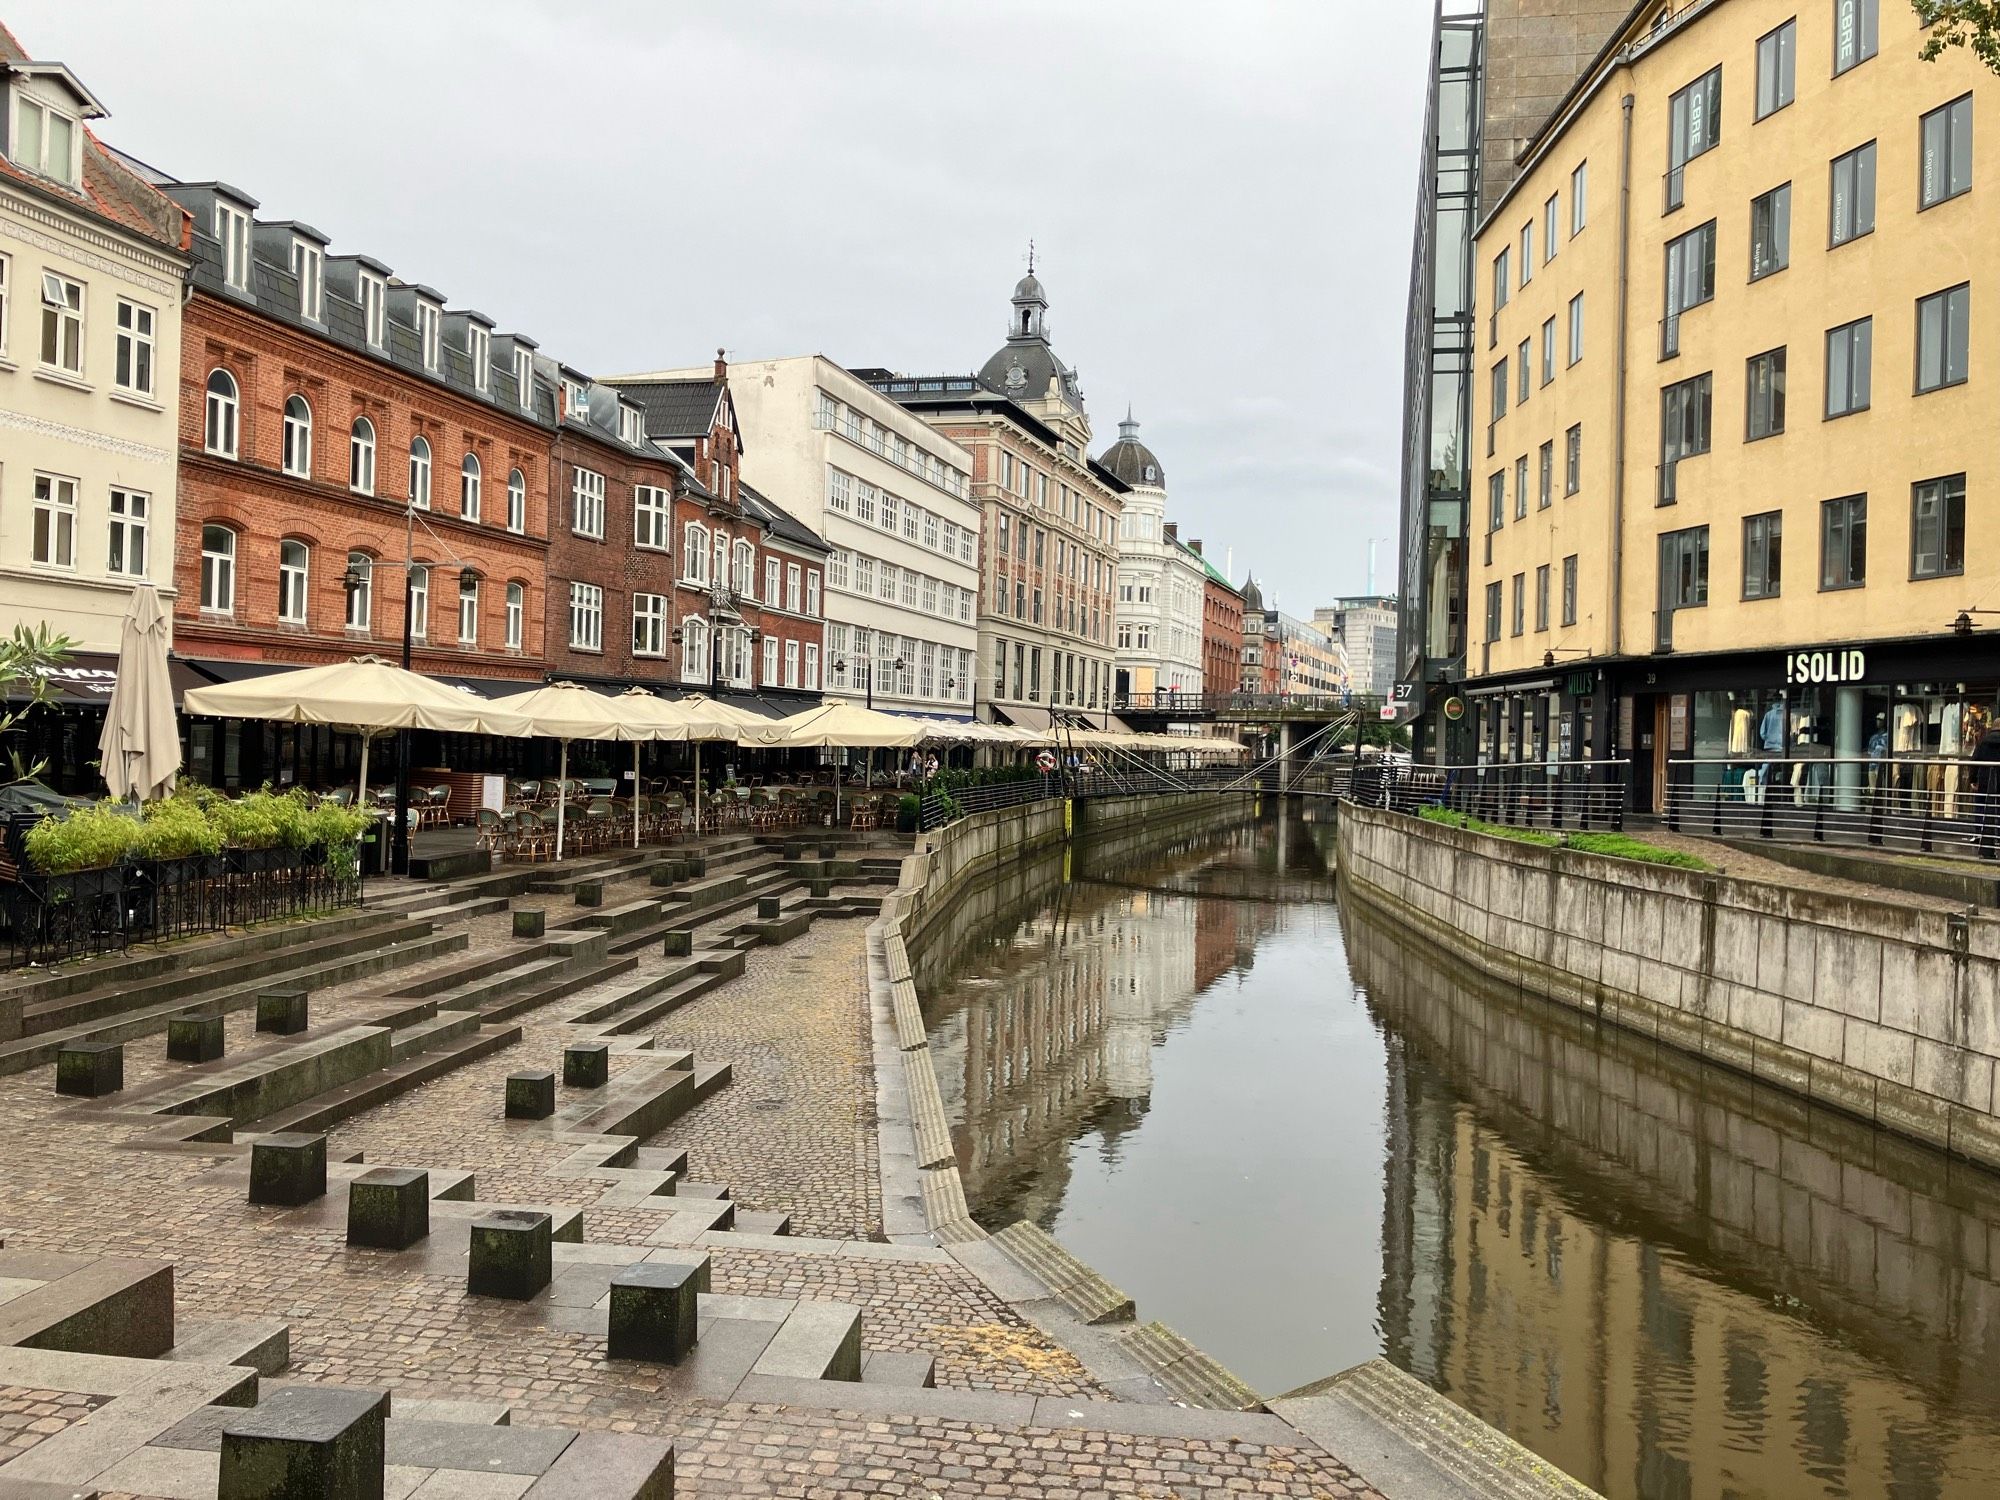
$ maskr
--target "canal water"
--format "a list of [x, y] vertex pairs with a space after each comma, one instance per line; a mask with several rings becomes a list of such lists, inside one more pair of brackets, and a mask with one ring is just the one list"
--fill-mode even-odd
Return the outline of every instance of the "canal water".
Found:
[[1342, 897], [1333, 869], [1333, 827], [1294, 809], [1142, 854], [1080, 847], [1021, 868], [976, 894], [918, 965], [935, 1054], [973, 1215], [990, 1230], [1027, 1217], [1268, 1396], [1381, 1354], [1614, 1500], [2000, 1497], [2000, 1179], [1545, 1003], [1496, 990]]

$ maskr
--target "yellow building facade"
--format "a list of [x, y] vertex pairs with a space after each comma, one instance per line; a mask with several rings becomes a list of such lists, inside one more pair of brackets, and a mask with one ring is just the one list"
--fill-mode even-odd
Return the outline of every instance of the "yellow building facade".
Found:
[[1905, 0], [1681, 0], [1640, 9], [1528, 146], [1520, 175], [1478, 230], [1467, 695], [1484, 760], [1628, 759], [1635, 803], [1659, 807], [1669, 781], [1730, 785], [1746, 773], [1852, 797], [1871, 759], [1968, 757], [1994, 717], [2000, 614], [2000, 533], [1990, 387], [1996, 378], [1991, 269], [2000, 264], [2000, 156], [1976, 151], [1978, 117], [2000, 121], [2000, 81], [1964, 51], [1921, 62], [1922, 32]]

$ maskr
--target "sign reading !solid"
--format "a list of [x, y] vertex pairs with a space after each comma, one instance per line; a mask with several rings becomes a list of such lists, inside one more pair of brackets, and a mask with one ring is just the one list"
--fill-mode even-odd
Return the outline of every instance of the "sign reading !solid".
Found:
[[1785, 659], [1786, 683], [1792, 685], [1858, 683], [1866, 676], [1865, 652], [1859, 648], [1833, 651], [1812, 651], [1787, 653]]

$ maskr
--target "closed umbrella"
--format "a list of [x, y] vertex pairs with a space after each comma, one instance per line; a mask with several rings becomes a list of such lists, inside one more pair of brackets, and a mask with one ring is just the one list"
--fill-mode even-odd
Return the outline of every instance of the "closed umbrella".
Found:
[[[650, 726], [655, 731], [646, 737], [654, 741], [679, 741], [688, 739], [690, 716], [675, 704], [655, 696], [643, 688], [635, 686], [618, 695], [617, 701], [623, 710], [636, 721]], [[641, 827], [640, 764], [640, 739], [633, 740], [633, 848], [639, 848]]]
[[123, 623], [116, 680], [100, 740], [101, 771], [113, 797], [118, 800], [150, 800], [171, 790], [182, 759], [168, 664], [168, 622], [150, 582], [136, 586]]
[[642, 740], [655, 737], [627, 704], [574, 682], [555, 682], [533, 690], [494, 700], [494, 706], [516, 714], [526, 722], [530, 734], [560, 741], [556, 858], [563, 857], [566, 814], [567, 750], [571, 740]]
[[486, 700], [406, 670], [374, 655], [362, 655], [337, 664], [277, 672], [250, 679], [186, 691], [182, 706], [189, 715], [326, 725], [358, 731], [362, 739], [357, 805], [365, 805], [370, 737], [375, 734], [410, 728], [516, 737], [529, 733], [524, 719]]

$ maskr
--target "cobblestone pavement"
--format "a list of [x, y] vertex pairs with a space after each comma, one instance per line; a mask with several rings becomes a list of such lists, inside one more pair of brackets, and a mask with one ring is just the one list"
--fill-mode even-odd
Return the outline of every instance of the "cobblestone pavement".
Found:
[[73, 1392], [59, 1392], [0, 1385], [0, 1463], [13, 1458], [84, 1417], [102, 1403], [101, 1399]]
[[[949, 1420], [887, 1418], [687, 1398], [656, 1368], [604, 1359], [602, 1338], [551, 1327], [537, 1310], [466, 1297], [461, 1277], [346, 1248], [342, 1232], [246, 1204], [241, 1184], [216, 1180], [213, 1157], [197, 1149], [121, 1149], [149, 1127], [80, 1122], [43, 1069], [0, 1079], [0, 1218], [10, 1246], [173, 1260], [182, 1329], [212, 1317], [277, 1317], [291, 1325], [292, 1378], [390, 1386], [401, 1398], [452, 1397], [507, 1401], [517, 1423], [664, 1433], [677, 1442], [683, 1496], [839, 1496], [1372, 1495], [1316, 1449], [1284, 1450]], [[789, 1212], [798, 1236], [880, 1237], [873, 1093], [861, 921], [824, 921], [789, 946], [750, 952], [744, 975], [661, 1020], [655, 1045], [732, 1063], [734, 1080], [650, 1143], [689, 1149], [691, 1178], [727, 1184], [742, 1207]], [[954, 1262], [781, 1249], [762, 1241], [712, 1251], [716, 1292], [832, 1299], [861, 1307], [863, 1348], [933, 1353], [940, 1389], [1107, 1399], [1081, 1364]], [[370, 1162], [473, 1170], [480, 1199], [582, 1206], [590, 1241], [635, 1245], [661, 1224], [657, 1212], [595, 1206], [607, 1183], [551, 1175], [573, 1146], [501, 1118], [502, 1078], [521, 1067], [556, 1067], [582, 993], [520, 1016], [522, 1041], [348, 1121], [333, 1132], [333, 1150], [363, 1150]], [[84, 1414], [74, 1401], [0, 1388], [0, 1455], [17, 1451]], [[404, 977], [390, 974], [313, 994], [315, 1023], [349, 1013]], [[468, 922], [471, 949], [424, 966], [442, 973], [513, 942], [505, 915]], [[166, 1070], [159, 1037], [127, 1044], [127, 1076], [134, 1082]], [[248, 1014], [230, 1018], [231, 1049], [250, 1041]], [[620, 985], [666, 962], [652, 950]], [[633, 899], [643, 887], [620, 883], [605, 900]], [[613, 1071], [643, 1065], [643, 1055], [616, 1054]]]

